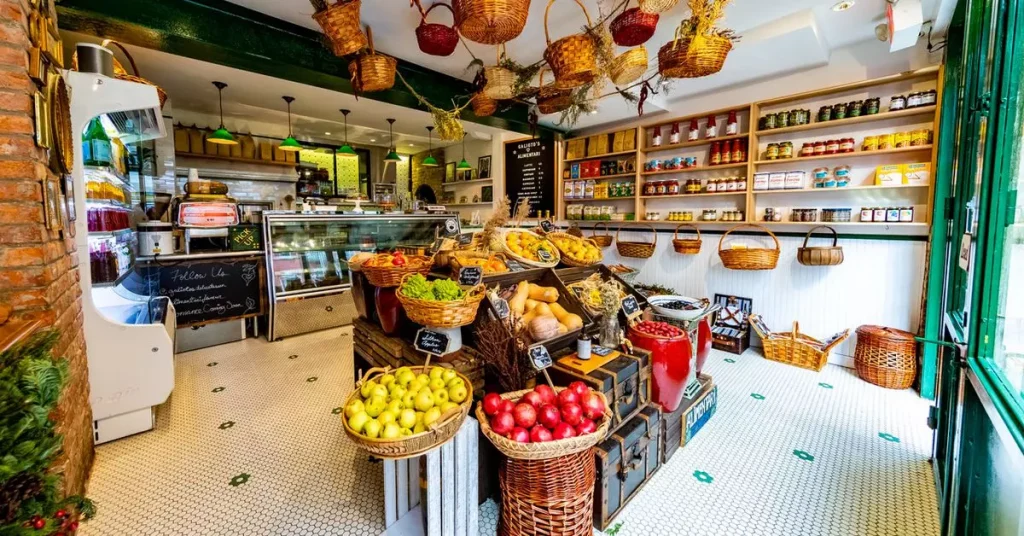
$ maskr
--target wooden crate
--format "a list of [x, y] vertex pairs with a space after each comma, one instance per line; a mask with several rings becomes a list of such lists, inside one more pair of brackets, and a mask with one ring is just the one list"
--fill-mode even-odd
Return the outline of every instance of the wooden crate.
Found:
[[697, 378], [701, 385], [701, 389], [693, 399], [685, 399], [676, 411], [669, 413], [663, 413], [663, 463], [668, 461], [679, 448], [686, 445], [704, 426], [714, 414], [717, 408], [717, 387], [709, 375], [702, 374]]

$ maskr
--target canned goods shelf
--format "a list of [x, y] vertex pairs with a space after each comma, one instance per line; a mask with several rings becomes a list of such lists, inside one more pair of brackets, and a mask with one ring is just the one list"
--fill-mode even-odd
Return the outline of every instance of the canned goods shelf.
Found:
[[821, 122], [817, 121], [809, 123], [779, 128], [757, 130], [757, 136], [773, 136], [779, 134], [836, 127], [869, 122], [873, 122], [924, 115], [935, 115], [936, 106], [931, 106], [922, 106], [891, 112], [882, 112], [875, 114], [844, 118]]
[[863, 151], [856, 151], [852, 152], [803, 157], [798, 157], [770, 160], [758, 160], [753, 163], [756, 165], [767, 165], [790, 164], [798, 162], [831, 159], [852, 158], [856, 158], [918, 152], [927, 152], [933, 150], [933, 145], [923, 145], [883, 150]]

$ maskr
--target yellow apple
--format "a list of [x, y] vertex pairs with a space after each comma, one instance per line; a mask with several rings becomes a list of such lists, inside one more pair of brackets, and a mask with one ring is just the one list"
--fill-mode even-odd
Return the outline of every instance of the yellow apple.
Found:
[[389, 411], [397, 415], [404, 409], [404, 406], [400, 400], [393, 400], [388, 403], [387, 407], [387, 411]]
[[378, 416], [378, 421], [385, 426], [392, 423], [396, 422], [397, 418], [396, 414], [390, 410], [386, 410]]
[[358, 413], [364, 412], [365, 410], [363, 402], [357, 399], [351, 402], [346, 406], [345, 411], [345, 416], [349, 418]]
[[384, 428], [380, 436], [385, 439], [394, 439], [399, 437], [401, 432], [401, 428], [395, 423], [388, 423]]
[[459, 408], [459, 404], [450, 401], [443, 403], [440, 407], [442, 415], [448, 413], [450, 410]]
[[405, 409], [400, 412], [398, 423], [401, 427], [406, 428], [410, 428], [414, 427], [417, 421], [416, 416], [416, 412], [411, 409]]
[[369, 399], [372, 393], [374, 388], [378, 385], [375, 381], [371, 380], [361, 385], [360, 392], [361, 396], [365, 399]]
[[439, 419], [441, 415], [441, 410], [437, 407], [433, 407], [426, 411], [424, 415], [423, 422], [424, 426], [428, 427]]
[[364, 405], [367, 414], [371, 417], [378, 417], [382, 412], [386, 410], [387, 404], [385, 397], [374, 396]]
[[448, 390], [449, 398], [452, 402], [461, 403], [467, 399], [468, 393], [467, 388], [463, 385], [456, 385]]
[[386, 373], [379, 378], [378, 383], [386, 387], [395, 382], [396, 379], [394, 375], [390, 373]]
[[429, 370], [429, 378], [432, 380], [443, 377], [442, 376], [445, 370], [441, 367], [434, 367]]
[[449, 401], [449, 394], [445, 389], [441, 388], [433, 391], [435, 405], [440, 406]]
[[432, 393], [428, 389], [423, 389], [415, 396], [414, 406], [416, 410], [425, 412], [434, 406], [434, 398]]
[[452, 369], [444, 369], [442, 373], [442, 377], [446, 383], [449, 382], [458, 377], [456, 371]]
[[370, 419], [370, 416], [366, 412], [362, 412], [356, 414], [349, 418], [348, 423], [349, 425], [355, 432], [360, 433], [363, 429], [363, 428]]
[[370, 419], [365, 425], [363, 430], [363, 434], [367, 437], [371, 438], [375, 438], [379, 437], [382, 427], [381, 423], [375, 419]]
[[430, 391], [436, 391], [445, 388], [445, 382], [442, 377], [438, 377], [431, 380], [429, 384]]

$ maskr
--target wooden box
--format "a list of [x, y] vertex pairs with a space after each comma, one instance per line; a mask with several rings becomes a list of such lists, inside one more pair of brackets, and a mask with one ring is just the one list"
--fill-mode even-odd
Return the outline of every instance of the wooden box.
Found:
[[603, 532], [625, 505], [641, 490], [643, 486], [661, 466], [661, 430], [660, 413], [655, 407], [648, 407], [595, 448], [596, 476], [596, 486], [594, 500], [594, 526]]
[[[567, 385], [574, 381], [583, 381], [592, 388], [602, 392], [613, 412], [613, 421], [609, 431], [610, 435], [648, 406], [651, 398], [651, 356], [649, 352], [639, 348], [634, 348], [634, 355], [619, 353], [607, 361], [602, 363], [602, 357], [595, 352], [589, 361], [583, 363], [577, 359], [575, 351], [557, 360], [549, 370], [549, 374], [556, 385]], [[580, 371], [591, 369], [587, 374]]]
[[722, 305], [722, 309], [717, 316], [716, 322], [712, 329], [712, 342], [713, 348], [740, 355], [750, 347], [750, 326], [747, 320], [752, 310], [752, 300], [748, 298], [716, 294], [714, 299], [715, 303]]
[[701, 389], [693, 399], [685, 399], [676, 411], [663, 414], [663, 463], [667, 462], [679, 448], [686, 445], [703, 427], [714, 414], [717, 407], [717, 387], [709, 375], [702, 374], [697, 378], [701, 385]]

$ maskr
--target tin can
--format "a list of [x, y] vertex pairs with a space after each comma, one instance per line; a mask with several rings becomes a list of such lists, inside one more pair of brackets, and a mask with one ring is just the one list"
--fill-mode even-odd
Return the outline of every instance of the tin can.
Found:
[[865, 136], [862, 145], [862, 151], [873, 151], [878, 150], [879, 140], [879, 136]]
[[877, 146], [878, 150], [889, 150], [893, 148], [894, 144], [894, 135], [890, 133], [891, 134], [882, 134], [878, 136], [878, 144]]
[[911, 137], [910, 146], [924, 146], [928, 144], [928, 140], [930, 131], [927, 129], [920, 129], [912, 132]]
[[910, 146], [911, 137], [911, 133], [907, 132], [899, 132], [894, 135], [894, 139], [893, 148], [905, 148]]

